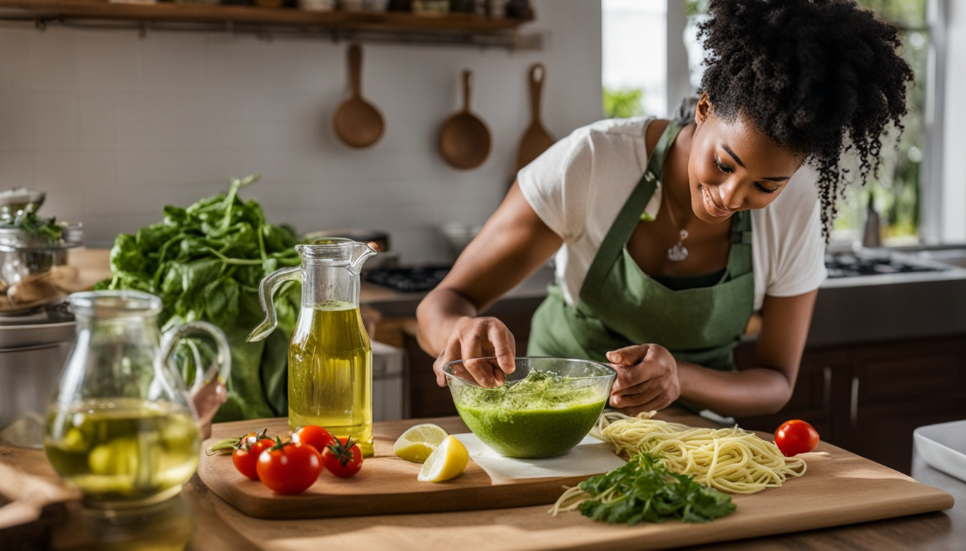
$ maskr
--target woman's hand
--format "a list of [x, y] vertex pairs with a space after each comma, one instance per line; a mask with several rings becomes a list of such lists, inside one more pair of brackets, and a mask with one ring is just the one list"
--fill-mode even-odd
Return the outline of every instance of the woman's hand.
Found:
[[[474, 317], [462, 316], [457, 321], [433, 367], [439, 387], [446, 386], [446, 379], [442, 369], [446, 363], [462, 359], [468, 375], [482, 386], [493, 387], [502, 385], [506, 379], [505, 374], [512, 373], [515, 368], [515, 339], [504, 323], [494, 317]], [[494, 356], [497, 360], [472, 360]]]
[[618, 408], [631, 416], [643, 411], [660, 410], [668, 406], [680, 396], [681, 391], [676, 360], [666, 348], [655, 344], [640, 344], [608, 352], [606, 356], [618, 374], [611, 391], [610, 406]]

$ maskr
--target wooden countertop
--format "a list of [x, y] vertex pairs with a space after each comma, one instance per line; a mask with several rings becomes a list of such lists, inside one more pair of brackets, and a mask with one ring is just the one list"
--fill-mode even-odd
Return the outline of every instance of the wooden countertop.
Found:
[[[148, 515], [133, 515], [108, 521], [83, 514], [76, 504], [72, 504], [66, 517], [52, 524], [51, 550], [104, 549], [109, 543], [111, 549], [180, 548], [209, 551], [253, 551], [315, 548], [334, 543], [365, 549], [391, 549], [403, 544], [424, 549], [447, 548], [453, 545], [452, 537], [465, 539], [467, 534], [479, 533], [479, 542], [496, 542], [500, 548], [539, 549], [572, 549], [578, 542], [555, 540], [550, 531], [539, 546], [500, 545], [499, 530], [546, 529], [547, 506], [435, 514], [397, 515], [290, 521], [255, 520], [242, 514], [215, 495], [195, 475], [180, 495]], [[961, 551], [966, 531], [966, 502], [961, 501], [957, 506], [947, 511], [841, 527], [689, 548], [763, 551], [799, 549], [830, 550], [932, 549]], [[51, 480], [57, 480], [41, 451], [0, 446], [0, 462], [26, 474]], [[958, 496], [966, 494], [966, 483], [940, 475], [942, 488]], [[699, 417], [673, 412], [662, 417], [696, 425], [708, 423]], [[614, 528], [606, 525], [589, 525], [592, 529], [599, 526], [602, 539]], [[582, 548], [595, 545], [589, 540], [581, 543]], [[0, 543], [16, 543], [4, 541], [4, 533], [0, 530]]]

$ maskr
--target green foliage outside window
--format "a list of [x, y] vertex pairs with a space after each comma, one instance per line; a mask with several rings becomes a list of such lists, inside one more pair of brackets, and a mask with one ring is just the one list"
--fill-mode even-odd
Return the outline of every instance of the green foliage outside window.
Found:
[[873, 10], [881, 17], [891, 21], [899, 27], [902, 41], [902, 55], [913, 69], [915, 80], [907, 95], [908, 114], [903, 120], [904, 131], [897, 145], [896, 138], [898, 132], [894, 130], [883, 138], [882, 161], [877, 175], [869, 181], [865, 188], [853, 187], [847, 191], [845, 199], [839, 204], [839, 214], [834, 229], [854, 233], [862, 227], [870, 192], [873, 196], [876, 209], [880, 213], [885, 237], [913, 241], [918, 234], [921, 196], [921, 174], [925, 126], [925, 108], [924, 104], [929, 36], [929, 30], [926, 24], [926, 0], [859, 0], [860, 4]]
[[603, 89], [603, 109], [606, 118], [625, 118], [643, 115], [644, 113], [641, 101], [644, 93], [643, 89], [636, 88], [616, 90], [605, 87]]

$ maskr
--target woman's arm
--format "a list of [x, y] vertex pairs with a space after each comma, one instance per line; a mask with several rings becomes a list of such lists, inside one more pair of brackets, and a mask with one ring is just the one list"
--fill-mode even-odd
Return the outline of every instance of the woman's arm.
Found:
[[818, 289], [795, 297], [765, 297], [762, 312], [762, 323], [756, 346], [755, 366], [736, 372], [721, 372], [685, 362], [675, 362], [667, 350], [657, 345], [637, 345], [608, 353], [609, 361], [623, 366], [615, 383], [611, 404], [630, 413], [665, 408], [679, 396], [695, 404], [728, 416], [747, 416], [776, 413], [789, 401], [794, 387]]
[[[515, 182], [504, 201], [462, 253], [445, 279], [421, 301], [417, 309], [418, 330], [417, 339], [422, 349], [437, 358], [434, 368], [440, 386], [446, 384], [440, 368], [448, 361], [485, 356], [497, 356], [500, 367], [506, 373], [514, 369], [515, 342], [505, 325], [497, 319], [478, 315], [543, 265], [562, 244], [562, 239], [546, 226], [525, 199]], [[502, 383], [502, 373], [474, 373], [478, 380], [489, 385]]]

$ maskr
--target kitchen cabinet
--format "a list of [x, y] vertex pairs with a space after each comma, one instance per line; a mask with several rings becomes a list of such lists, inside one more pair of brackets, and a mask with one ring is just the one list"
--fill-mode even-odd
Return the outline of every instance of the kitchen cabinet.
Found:
[[279, 32], [300, 32], [338, 39], [460, 44], [517, 48], [539, 48], [540, 36], [522, 36], [517, 31], [528, 19], [504, 17], [492, 17], [461, 13], [428, 16], [404, 12], [348, 11], [311, 11], [299, 9], [196, 3], [123, 3], [83, 0], [0, 0], [0, 20], [33, 21], [41, 29], [48, 23], [69, 22], [98, 26], [123, 27], [126, 23], [141, 30], [156, 29], [250, 31], [263, 34]]
[[[920, 426], [966, 418], [966, 341], [961, 334], [937, 338], [865, 343], [806, 349], [803, 355], [800, 374], [793, 396], [785, 408], [777, 414], [738, 419], [742, 427], [772, 432], [787, 419], [800, 418], [814, 425], [824, 440], [908, 474], [911, 468], [914, 429]], [[753, 365], [754, 342], [742, 343], [736, 353], [736, 364], [745, 367]]]

